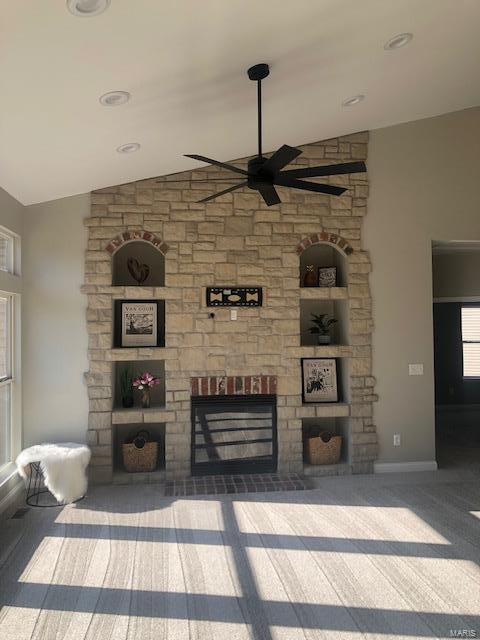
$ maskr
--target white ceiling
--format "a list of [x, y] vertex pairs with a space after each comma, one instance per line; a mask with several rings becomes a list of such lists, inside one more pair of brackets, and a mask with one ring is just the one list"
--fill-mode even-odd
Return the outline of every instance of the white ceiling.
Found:
[[[25, 204], [58, 198], [113, 184], [175, 172], [200, 165], [181, 154], [200, 153], [223, 161], [253, 154], [256, 146], [256, 86], [247, 79], [246, 68], [258, 62], [270, 62], [272, 75], [264, 82], [264, 148], [271, 151], [283, 143], [296, 145], [364, 129], [376, 128], [460, 109], [480, 104], [478, 65], [480, 58], [480, 0], [111, 0], [111, 7], [99, 17], [76, 18], [67, 11], [63, 0], [0, 0], [0, 186]], [[105, 108], [97, 100], [102, 93], [118, 89], [130, 91], [133, 100], [125, 106]], [[395, 34], [412, 31], [415, 36], [410, 46], [394, 51], [383, 51], [384, 42]], [[136, 141], [143, 145], [139, 152], [122, 156], [115, 151], [119, 144]], [[367, 99], [356, 107], [341, 108], [341, 100], [361, 92]]]

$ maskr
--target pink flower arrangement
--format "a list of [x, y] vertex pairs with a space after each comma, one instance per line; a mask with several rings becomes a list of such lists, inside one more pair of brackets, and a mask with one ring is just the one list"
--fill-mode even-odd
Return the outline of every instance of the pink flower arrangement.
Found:
[[160, 384], [160, 379], [155, 377], [149, 372], [145, 372], [140, 376], [133, 381], [133, 387], [139, 390], [142, 390], [146, 388], [150, 388], [156, 385]]

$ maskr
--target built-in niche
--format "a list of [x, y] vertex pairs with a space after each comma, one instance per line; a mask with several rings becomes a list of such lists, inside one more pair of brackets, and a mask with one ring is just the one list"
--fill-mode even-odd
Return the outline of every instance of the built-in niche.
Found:
[[141, 409], [142, 405], [141, 398], [141, 392], [136, 390], [131, 394], [132, 404], [125, 402], [126, 390], [131, 385], [128, 381], [136, 378], [146, 372], [150, 373], [155, 377], [160, 379], [160, 384], [156, 385], [151, 388], [150, 395], [151, 401], [150, 406], [152, 409], [165, 407], [165, 365], [164, 361], [158, 360], [139, 360], [135, 361], [116, 361], [114, 364], [113, 377], [114, 375], [114, 395], [113, 410]]
[[345, 464], [349, 462], [349, 439], [350, 427], [348, 418], [329, 417], [323, 418], [302, 418], [302, 425], [303, 460], [305, 465], [309, 465], [310, 461], [308, 457], [307, 442], [309, 437], [317, 437], [323, 432], [327, 432], [333, 435], [341, 436], [342, 438], [340, 457], [338, 464]]
[[320, 344], [318, 333], [311, 333], [310, 329], [316, 325], [313, 322], [312, 314], [328, 316], [324, 319], [333, 318], [338, 321], [331, 325], [329, 333], [331, 345], [349, 345], [349, 319], [348, 300], [342, 299], [335, 300], [329, 299], [325, 300], [317, 299], [302, 299], [300, 302], [300, 346], [315, 346]]
[[132, 442], [136, 435], [142, 432], [148, 432], [142, 434], [146, 436], [148, 433], [148, 441], [153, 441], [158, 443], [158, 450], [156, 471], [161, 470], [165, 468], [165, 423], [139, 423], [137, 424], [119, 424], [114, 426], [113, 451], [113, 461], [114, 471], [125, 471], [123, 459], [122, 446], [125, 443]]
[[139, 240], [128, 242], [120, 247], [114, 254], [112, 258], [112, 286], [128, 286], [163, 287], [165, 283], [165, 256], [150, 242]]
[[[326, 243], [318, 243], [310, 246], [305, 249], [300, 256], [300, 286], [318, 286], [318, 272], [320, 267], [336, 267], [336, 278], [335, 287], [343, 287], [347, 286], [347, 269], [345, 256], [337, 249]], [[316, 277], [315, 281], [316, 285], [305, 285], [305, 278], [307, 271], [307, 267], [312, 268]]]

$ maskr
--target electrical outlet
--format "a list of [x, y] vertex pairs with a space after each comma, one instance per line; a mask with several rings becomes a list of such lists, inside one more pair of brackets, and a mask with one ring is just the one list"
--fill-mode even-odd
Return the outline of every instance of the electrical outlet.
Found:
[[393, 445], [396, 446], [401, 446], [401, 438], [400, 434], [394, 434], [393, 437]]
[[422, 363], [419, 363], [415, 364], [409, 364], [409, 374], [410, 376], [414, 376], [423, 375], [424, 372]]
[[237, 320], [237, 309], [232, 309], [231, 308], [230, 313], [231, 320]]

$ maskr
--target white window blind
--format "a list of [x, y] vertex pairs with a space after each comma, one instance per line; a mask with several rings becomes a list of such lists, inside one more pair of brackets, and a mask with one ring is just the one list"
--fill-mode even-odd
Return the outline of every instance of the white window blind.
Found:
[[12, 386], [11, 367], [12, 349], [11, 318], [12, 300], [10, 296], [6, 297], [0, 295], [0, 468], [11, 461], [12, 455], [12, 439], [11, 402]]
[[462, 344], [463, 350], [463, 377], [480, 377], [480, 306], [464, 306], [461, 310]]
[[0, 231], [0, 270], [12, 273], [14, 272], [14, 237], [5, 232]]

